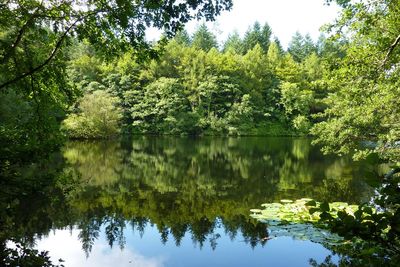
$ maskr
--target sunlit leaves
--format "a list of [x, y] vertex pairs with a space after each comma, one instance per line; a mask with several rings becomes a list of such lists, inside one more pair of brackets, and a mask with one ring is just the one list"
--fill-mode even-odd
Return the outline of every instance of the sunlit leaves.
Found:
[[76, 114], [72, 113], [63, 123], [63, 128], [70, 137], [79, 138], [107, 138], [119, 133], [119, 122], [122, 116], [119, 108], [117, 107], [118, 99], [103, 91], [98, 90], [84, 95], [79, 104], [80, 113]]
[[210, 49], [219, 47], [218, 46], [218, 42], [217, 44], [216, 36], [212, 33], [210, 31], [206, 26], [205, 24], [202, 24], [193, 35], [192, 40], [192, 46], [193, 46], [198, 49], [208, 52]]
[[133, 122], [133, 126], [141, 132], [152, 133], [181, 133], [188, 130], [191, 131], [195, 127], [196, 121], [195, 115], [190, 116], [190, 112], [189, 103], [184, 96], [184, 91], [182, 86], [177, 79], [167, 78], [161, 78], [156, 81], [146, 86], [140, 102], [133, 105], [131, 109]]
[[[335, 67], [327, 81], [332, 92], [325, 101], [328, 107], [320, 116], [327, 120], [316, 125], [312, 132], [317, 137], [316, 141], [324, 146], [324, 151], [342, 154], [347, 153], [353, 153], [356, 159], [363, 158], [374, 152], [389, 161], [398, 162], [399, 151], [394, 144], [400, 137], [398, 124], [396, 122], [399, 116], [398, 87], [398, 73], [399, 52], [396, 41], [398, 37], [398, 31], [399, 23], [398, 14], [400, 7], [397, 2], [382, 0], [364, 2], [360, 1], [353, 3], [346, 2], [343, 14], [332, 29], [338, 30], [339, 37], [348, 37], [350, 41], [347, 45], [346, 55], [341, 62], [335, 63]], [[376, 142], [376, 146], [372, 148], [363, 147], [359, 145], [359, 140], [368, 140]], [[347, 35], [345, 36], [341, 29], [346, 29]]]

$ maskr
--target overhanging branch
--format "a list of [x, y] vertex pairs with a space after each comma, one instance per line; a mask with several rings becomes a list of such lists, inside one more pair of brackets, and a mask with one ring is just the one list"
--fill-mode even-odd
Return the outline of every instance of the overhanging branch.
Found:
[[1, 61], [1, 65], [2, 64], [6, 63], [13, 54], [21, 40], [27, 29], [33, 21], [35, 17], [35, 13], [34, 15], [32, 15], [20, 29], [15, 40], [11, 46], [10, 50], [5, 55]]
[[7, 81], [0, 85], [0, 89], [3, 89], [10, 85], [19, 81], [35, 73], [40, 70], [48, 64], [50, 63], [50, 62], [55, 56], [58, 51], [61, 47], [63, 42], [70, 31], [82, 18], [81, 18], [77, 20], [67, 28], [58, 40], [53, 50], [47, 59], [43, 62], [37, 66], [33, 68], [27, 72], [23, 73], [16, 77], [12, 79]]
[[400, 42], [400, 35], [398, 35], [394, 42], [392, 44], [389, 48], [389, 50], [388, 50], [384, 59], [381, 64], [381, 67], [383, 67], [387, 62], [390, 56], [396, 47]]
[[67, 36], [70, 31], [81, 21], [90, 16], [98, 14], [103, 12], [107, 12], [107, 10], [106, 10], [98, 9], [100, 10], [95, 10], [93, 11], [77, 17], [74, 23], [72, 24], [67, 28], [65, 30], [55, 45], [54, 49], [46, 60], [37, 66], [28, 71], [17, 76], [1, 84], [0, 85], [0, 90], [4, 89], [10, 85], [15, 83], [39, 71], [52, 61], [51, 60], [55, 57], [55, 56], [58, 51], [61, 47], [63, 42]]

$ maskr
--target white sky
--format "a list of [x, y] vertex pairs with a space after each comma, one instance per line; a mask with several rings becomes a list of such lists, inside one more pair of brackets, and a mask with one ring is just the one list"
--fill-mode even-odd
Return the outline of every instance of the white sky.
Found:
[[[322, 25], [333, 21], [337, 16], [340, 9], [335, 5], [328, 6], [324, 4], [326, 0], [233, 0], [233, 7], [231, 11], [225, 12], [219, 16], [215, 22], [207, 23], [208, 26], [216, 35], [220, 44], [225, 40], [229, 34], [237, 30], [242, 37], [247, 29], [254, 24], [255, 21], [259, 21], [263, 25], [266, 21], [273, 30], [273, 34], [279, 38], [283, 47], [287, 47], [294, 33], [298, 31], [303, 34], [309, 33], [315, 42], [320, 34], [319, 30]], [[188, 24], [186, 28], [191, 35], [201, 22], [193, 21]], [[149, 38], [156, 35], [151, 31]]]

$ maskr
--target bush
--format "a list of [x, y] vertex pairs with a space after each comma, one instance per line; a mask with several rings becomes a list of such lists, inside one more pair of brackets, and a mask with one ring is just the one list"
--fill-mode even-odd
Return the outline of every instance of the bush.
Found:
[[79, 110], [81, 111], [76, 114], [72, 114], [64, 120], [62, 129], [66, 132], [69, 137], [76, 138], [107, 138], [118, 134], [120, 130], [119, 122], [122, 117], [122, 110], [117, 107], [118, 98], [112, 96], [106, 92], [98, 90], [93, 92], [94, 93], [84, 95], [79, 104]]

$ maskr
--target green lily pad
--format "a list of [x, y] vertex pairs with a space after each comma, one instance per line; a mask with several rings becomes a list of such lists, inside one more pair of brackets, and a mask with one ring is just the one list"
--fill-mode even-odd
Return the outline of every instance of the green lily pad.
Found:
[[[251, 216], [260, 221], [268, 224], [269, 236], [273, 237], [286, 236], [290, 236], [295, 239], [303, 240], [307, 240], [329, 246], [331, 245], [335, 245], [339, 242], [344, 242], [341, 237], [322, 228], [318, 228], [322, 225], [313, 225], [320, 220], [321, 207], [333, 217], [337, 217], [337, 211], [344, 210], [351, 214], [358, 209], [358, 205], [350, 205], [344, 202], [323, 203], [307, 198], [303, 198], [294, 201], [285, 199], [281, 200], [281, 203], [265, 203], [261, 205], [264, 209], [260, 210], [256, 209]], [[308, 205], [311, 201], [313, 205]]]

